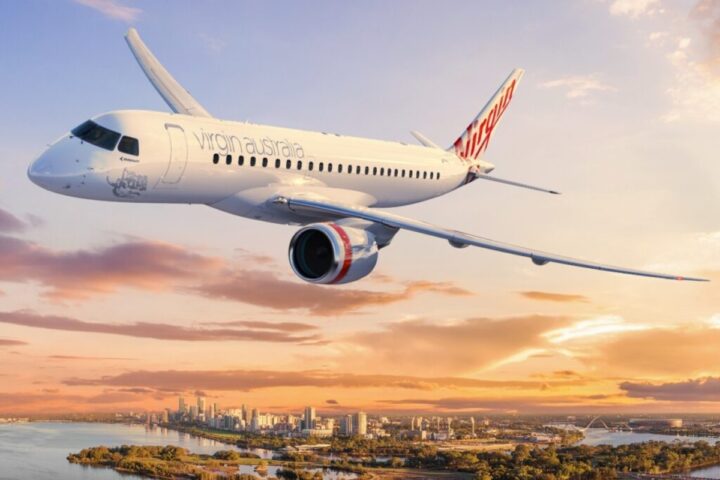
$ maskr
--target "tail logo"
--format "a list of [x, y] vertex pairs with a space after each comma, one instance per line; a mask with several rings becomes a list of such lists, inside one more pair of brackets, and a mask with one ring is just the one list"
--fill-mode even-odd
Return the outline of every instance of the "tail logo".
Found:
[[515, 79], [508, 86], [486, 115], [477, 117], [467, 128], [466, 131], [454, 144], [455, 152], [458, 156], [464, 159], [476, 159], [480, 154], [486, 150], [495, 127], [511, 101], [516, 83]]

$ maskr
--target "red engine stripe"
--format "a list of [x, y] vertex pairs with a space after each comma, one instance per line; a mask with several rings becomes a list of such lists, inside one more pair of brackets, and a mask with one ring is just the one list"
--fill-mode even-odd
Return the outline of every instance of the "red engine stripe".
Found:
[[343, 244], [344, 250], [344, 258], [342, 267], [337, 277], [333, 279], [330, 283], [337, 283], [341, 281], [347, 274], [349, 270], [352, 263], [352, 248], [349, 237], [343, 228], [333, 223], [329, 225], [337, 232], [341, 239]]

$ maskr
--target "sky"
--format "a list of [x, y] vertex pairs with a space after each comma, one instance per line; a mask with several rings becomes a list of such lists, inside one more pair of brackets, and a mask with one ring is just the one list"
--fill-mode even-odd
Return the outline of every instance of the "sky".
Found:
[[[361, 409], [371, 412], [463, 414], [599, 412], [653, 413], [716, 412], [720, 406], [720, 141], [720, 0], [447, 1], [331, 2], [65, 0], [9, 1], [0, 20], [0, 132], [0, 415], [174, 409], [179, 394], [203, 393], [223, 408], [244, 404], [270, 412], [296, 411], [310, 404], [326, 415]], [[398, 213], [494, 239], [606, 263], [711, 278], [707, 285], [637, 278], [551, 265], [539, 268], [527, 260], [478, 249], [454, 249], [434, 238], [401, 231], [382, 253], [376, 271], [360, 282], [334, 287], [307, 285], [292, 275], [285, 252], [295, 228], [250, 221], [202, 206], [103, 203], [55, 195], [27, 180], [26, 168], [52, 141], [93, 115], [119, 109], [169, 110], [137, 66], [122, 37], [134, 25], [163, 64], [216, 117], [409, 142], [415, 129], [442, 145], [450, 145], [515, 66], [527, 71], [485, 155], [498, 176], [559, 189], [558, 197], [480, 181], [433, 201], [392, 210]]]

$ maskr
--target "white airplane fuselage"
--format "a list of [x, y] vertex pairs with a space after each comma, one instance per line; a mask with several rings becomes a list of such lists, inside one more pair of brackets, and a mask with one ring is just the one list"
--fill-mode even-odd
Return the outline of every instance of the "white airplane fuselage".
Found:
[[204, 204], [244, 217], [278, 223], [303, 224], [312, 220], [267, 203], [275, 190], [281, 188], [284, 194], [296, 192], [310, 199], [316, 189], [326, 198], [329, 192], [339, 200], [350, 204], [372, 207], [393, 207], [419, 202], [448, 193], [467, 182], [470, 163], [459, 158], [451, 151], [401, 143], [282, 128], [160, 112], [127, 110], [107, 113], [92, 119], [98, 125], [118, 134], [138, 139], [138, 155], [123, 153], [116, 146], [111, 150], [87, 142], [70, 133], [61, 137], [29, 167], [28, 174], [32, 181], [51, 191], [79, 198], [121, 202]]

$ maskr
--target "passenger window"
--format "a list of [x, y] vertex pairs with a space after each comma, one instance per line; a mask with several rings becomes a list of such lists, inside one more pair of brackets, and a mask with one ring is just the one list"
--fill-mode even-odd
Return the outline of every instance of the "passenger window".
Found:
[[343, 166], [344, 165], [340, 164], [338, 166], [338, 173], [342, 173], [343, 171]]
[[239, 156], [238, 164], [241, 166], [245, 165], [244, 164], [244, 156], [242, 155]]
[[319, 164], [319, 171], [322, 172], [323, 172], [324, 168], [324, 164], [325, 163], [321, 162]]
[[397, 177], [398, 175], [398, 169], [395, 169], [394, 172], [394, 176]]
[[280, 168], [281, 164], [281, 163], [280, 159], [276, 159], [275, 162], [275, 168], [278, 169]]
[[231, 165], [232, 163], [232, 156], [230, 155], [226, 155], [226, 163], [227, 165]]
[[286, 162], [286, 169], [291, 169], [291, 160], [288, 159]]
[[384, 176], [385, 172], [385, 171], [384, 167], [381, 167], [380, 171], [380, 175], [383, 176]]
[[436, 179], [438, 180], [440, 179], [440, 175], [439, 171], [436, 175]]
[[328, 166], [328, 171], [329, 173], [332, 172], [332, 167], [333, 167], [332, 163], [329, 163]]
[[297, 169], [300, 170], [302, 169], [302, 161], [299, 161], [298, 159], [297, 164]]
[[308, 161], [308, 170], [311, 171], [313, 170], [314, 164], [311, 160], [309, 163]]
[[219, 155], [220, 154], [217, 153], [213, 154], [213, 162], [214, 164], [218, 164], [219, 162]]
[[427, 173], [425, 170], [423, 173], [423, 179], [427, 179]]
[[406, 172], [404, 168], [401, 172], [401, 175], [404, 179], [405, 175]]
[[352, 165], [348, 165], [348, 174], [352, 174], [353, 168], [353, 166]]
[[377, 175], [377, 167], [373, 167], [373, 175]]
[[361, 172], [361, 168], [362, 167], [358, 166], [356, 168], [356, 174], [358, 174], [358, 176]]
[[262, 162], [262, 166], [267, 168], [268, 160], [267, 158], [263, 158]]
[[365, 175], [369, 175], [369, 168], [367, 165], [365, 168]]
[[139, 155], [139, 144], [138, 140], [132, 137], [123, 136], [120, 141], [118, 145], [118, 150], [121, 152], [132, 155], [137, 156]]
[[253, 155], [253, 157], [251, 157], [250, 162], [250, 166], [253, 167], [254, 167], [256, 163], [256, 159]]

